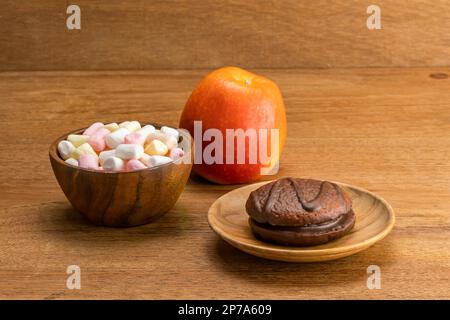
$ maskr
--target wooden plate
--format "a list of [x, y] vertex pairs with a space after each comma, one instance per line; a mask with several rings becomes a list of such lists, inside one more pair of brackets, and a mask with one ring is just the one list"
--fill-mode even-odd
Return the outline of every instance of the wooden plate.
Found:
[[395, 216], [393, 209], [384, 199], [366, 190], [350, 185], [335, 182], [347, 191], [353, 201], [353, 208], [356, 215], [356, 224], [350, 233], [341, 238], [322, 245], [306, 247], [291, 247], [272, 244], [261, 241], [253, 235], [248, 224], [248, 216], [245, 210], [245, 204], [250, 192], [269, 182], [267, 181], [238, 188], [224, 195], [215, 201], [208, 211], [208, 221], [213, 230], [226, 241], [235, 247], [250, 254], [267, 259], [292, 262], [314, 262], [338, 259], [357, 253], [369, 247], [386, 236], [394, 226]]

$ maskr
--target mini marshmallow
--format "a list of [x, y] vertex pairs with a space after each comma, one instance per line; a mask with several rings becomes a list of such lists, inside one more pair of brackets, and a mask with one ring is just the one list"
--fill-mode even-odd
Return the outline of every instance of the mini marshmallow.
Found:
[[179, 135], [179, 134], [178, 130], [175, 129], [170, 127], [164, 126], [162, 126], [160, 130], [163, 133], [167, 135], [174, 136], [178, 141]]
[[168, 157], [164, 156], [154, 155], [156, 156], [150, 156], [147, 158], [141, 158], [140, 161], [144, 163], [148, 168], [153, 167], [165, 164], [173, 161], [172, 160], [172, 159]]
[[166, 137], [165, 141], [162, 141], [165, 143], [169, 150], [177, 146], [178, 145], [178, 141], [175, 137], [170, 135], [166, 135]]
[[144, 145], [146, 139], [145, 138], [145, 137], [138, 132], [133, 132], [125, 136], [124, 143], [127, 144], [133, 144]]
[[162, 156], [166, 155], [168, 151], [168, 147], [164, 143], [159, 140], [155, 139], [156, 140], [153, 140], [147, 145], [145, 149], [145, 153], [146, 153], [153, 156], [154, 155], [158, 155]]
[[119, 171], [123, 170], [125, 166], [125, 162], [121, 159], [117, 157], [113, 156], [108, 158], [104, 161], [103, 166], [104, 170], [111, 171]]
[[132, 171], [144, 169], [148, 167], [153, 167], [169, 163], [184, 156], [184, 151], [178, 147], [178, 139], [180, 134], [177, 129], [165, 126], [161, 127], [161, 130], [156, 130], [154, 126], [150, 125], [146, 125], [142, 127], [138, 121], [126, 121], [119, 124], [113, 122], [105, 125], [100, 122], [96, 122], [89, 127], [81, 134], [72, 134], [58, 144], [58, 151], [61, 157], [67, 164], [89, 169], [113, 171]]
[[99, 168], [98, 161], [98, 157], [91, 154], [81, 154], [79, 158], [79, 167], [89, 169], [97, 169]]
[[104, 150], [106, 146], [105, 139], [106, 135], [110, 134], [109, 130], [103, 127], [98, 129], [95, 133], [90, 136], [89, 137], [88, 142], [92, 147], [95, 151], [99, 152]]
[[176, 147], [171, 149], [169, 155], [171, 159], [175, 160], [179, 159], [183, 157], [185, 153], [184, 152], [181, 148]]
[[177, 138], [173, 136], [166, 134], [165, 134], [158, 130], [156, 130], [156, 131], [148, 135], [146, 142], [150, 143], [154, 140], [158, 140], [162, 142], [166, 145], [168, 149], [171, 149], [177, 146], [178, 144]]
[[116, 149], [116, 157], [118, 157], [125, 160], [133, 159], [137, 159], [141, 158], [144, 152], [144, 148], [140, 145], [134, 144], [120, 144]]
[[111, 132], [113, 132], [119, 129], [119, 125], [118, 124], [114, 122], [115, 123], [110, 123], [105, 125], [104, 128], [108, 129]]
[[87, 135], [89, 136], [91, 135], [100, 128], [104, 126], [104, 124], [100, 122], [96, 122], [86, 129], [83, 133], [83, 135]]
[[144, 139], [147, 139], [148, 135], [155, 132], [156, 130], [154, 126], [150, 125], [146, 125], [137, 131], [137, 133], [142, 134], [140, 135], [144, 136]]
[[75, 166], [78, 166], [78, 161], [76, 159], [72, 158], [69, 158], [65, 160], [65, 163]]
[[125, 128], [121, 128], [117, 130], [107, 135], [106, 135], [105, 139], [106, 143], [107, 146], [112, 149], [117, 148], [117, 146], [123, 143], [126, 135], [127, 135], [131, 132], [127, 129]]
[[148, 166], [147, 164], [149, 160], [151, 157], [151, 156], [145, 153], [144, 153], [139, 160], [140, 161], [145, 165]]
[[125, 128], [129, 130], [130, 132], [134, 132], [142, 128], [139, 122], [137, 121], [126, 121], [119, 124], [120, 129], [121, 128]]
[[96, 153], [90, 145], [89, 143], [84, 143], [73, 151], [71, 155], [71, 157], [77, 160], [79, 160], [79, 157], [84, 154], [90, 154], [97, 157], [97, 155]]
[[128, 161], [126, 165], [126, 171], [132, 171], [139, 170], [147, 168], [141, 161], [135, 159], [131, 159], [133, 160]]
[[157, 139], [161, 141], [161, 140], [165, 139], [165, 134], [164, 134], [159, 130], [155, 130], [154, 132], [150, 133], [147, 137], [146, 142], [149, 143], [154, 140]]
[[100, 165], [103, 165], [104, 162], [107, 158], [115, 156], [115, 149], [111, 149], [113, 150], [108, 150], [100, 152], [99, 155], [99, 161]]
[[63, 159], [64, 160], [66, 160], [71, 157], [71, 155], [76, 149], [74, 145], [69, 141], [65, 140], [63, 140], [59, 142], [57, 148], [60, 155]]
[[75, 147], [78, 147], [83, 144], [87, 142], [89, 138], [90, 137], [86, 135], [82, 135], [72, 134], [68, 136], [67, 140], [71, 142]]

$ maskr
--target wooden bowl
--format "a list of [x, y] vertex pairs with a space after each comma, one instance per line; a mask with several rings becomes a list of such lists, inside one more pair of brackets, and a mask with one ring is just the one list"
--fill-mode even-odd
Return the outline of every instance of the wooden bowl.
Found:
[[[80, 168], [66, 164], [58, 154], [57, 146], [60, 141], [66, 139], [69, 134], [80, 134], [86, 129], [79, 129], [61, 136], [52, 143], [49, 150], [50, 161], [56, 178], [61, 188], [73, 207], [94, 224], [115, 227], [127, 227], [140, 225], [148, 223], [167, 212], [173, 207], [183, 190], [189, 177], [192, 166], [192, 138], [191, 141], [191, 149], [187, 151], [184, 157], [174, 162], [147, 169], [129, 172], [106, 172]], [[187, 132], [179, 132], [182, 139], [191, 138]]]
[[395, 216], [393, 209], [387, 202], [378, 196], [366, 190], [350, 185], [335, 182], [343, 188], [352, 198], [354, 211], [356, 215], [356, 223], [351, 232], [340, 238], [322, 245], [306, 247], [295, 247], [283, 246], [264, 242], [256, 238], [251, 231], [248, 222], [248, 216], [245, 210], [245, 204], [250, 192], [271, 181], [267, 181], [242, 187], [234, 190], [217, 199], [210, 208], [208, 214], [208, 221], [213, 230], [226, 241], [235, 247], [250, 254], [267, 259], [291, 262], [317, 262], [337, 259], [352, 255], [369, 247], [386, 236], [394, 226]]

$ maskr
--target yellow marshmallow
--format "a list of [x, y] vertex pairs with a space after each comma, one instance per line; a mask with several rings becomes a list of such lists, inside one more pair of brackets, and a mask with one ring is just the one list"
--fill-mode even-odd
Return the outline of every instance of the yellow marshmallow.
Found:
[[106, 125], [103, 127], [107, 129], [111, 132], [113, 132], [117, 130], [118, 128], [119, 130], [119, 125], [116, 123], [110, 123]]
[[96, 152], [94, 150], [88, 143], [84, 143], [72, 152], [71, 157], [75, 159], [76, 160], [78, 160], [81, 155], [84, 154], [91, 154], [97, 156], [98, 156]]
[[147, 145], [145, 149], [145, 153], [146, 153], [153, 156], [154, 155], [158, 155], [163, 156], [167, 154], [168, 150], [167, 146], [162, 142], [160, 140], [154, 139], [156, 140], [153, 140]]
[[120, 129], [121, 128], [125, 128], [129, 130], [130, 132], [134, 132], [142, 128], [139, 122], [137, 121], [126, 121], [119, 124]]
[[159, 130], [156, 130], [148, 135], [146, 141], [148, 143], [149, 143], [153, 140], [158, 140], [162, 142], [166, 145], [168, 149], [171, 149], [177, 146], [178, 143], [177, 138], [171, 135], [168, 135], [164, 133]]
[[85, 135], [82, 135], [72, 134], [68, 136], [67, 140], [71, 142], [75, 147], [78, 147], [87, 142], [89, 136]]

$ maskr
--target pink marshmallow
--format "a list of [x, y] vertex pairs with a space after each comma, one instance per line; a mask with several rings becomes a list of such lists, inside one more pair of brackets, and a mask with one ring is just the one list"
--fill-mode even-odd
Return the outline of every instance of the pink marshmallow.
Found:
[[170, 150], [170, 154], [169, 155], [172, 160], [176, 160], [183, 157], [185, 153], [184, 152], [181, 148], [175, 147]]
[[89, 136], [93, 134], [100, 128], [104, 126], [104, 124], [100, 122], [97, 122], [93, 124], [83, 132], [83, 135], [87, 135]]
[[106, 147], [105, 137], [111, 132], [107, 129], [103, 127], [101, 127], [91, 135], [89, 137], [88, 142], [94, 150], [98, 152], [103, 151]]
[[130, 160], [129, 160], [126, 165], [126, 171], [132, 171], [139, 170], [147, 168], [143, 163], [138, 160], [134, 159]]
[[124, 143], [127, 144], [133, 144], [144, 145], [146, 138], [146, 137], [137, 132], [133, 132], [125, 136]]
[[99, 169], [99, 166], [98, 157], [94, 155], [90, 154], [81, 154], [79, 158], [79, 167], [87, 169], [95, 169], [95, 170]]

